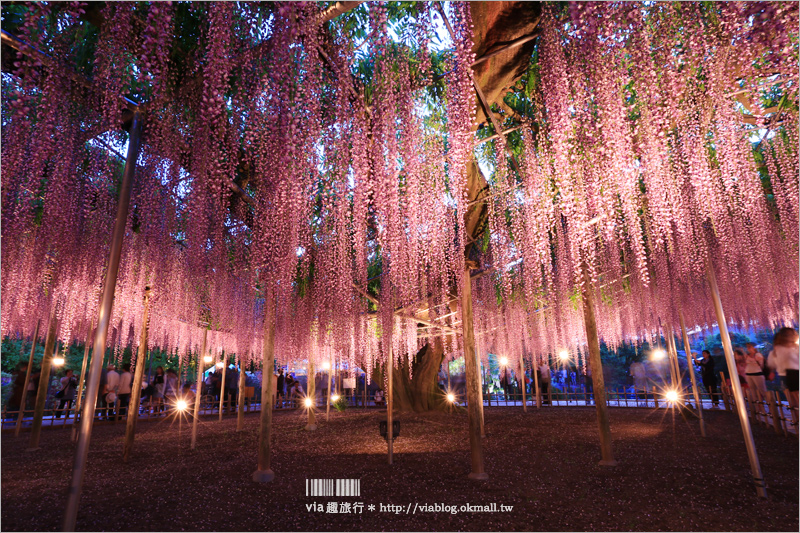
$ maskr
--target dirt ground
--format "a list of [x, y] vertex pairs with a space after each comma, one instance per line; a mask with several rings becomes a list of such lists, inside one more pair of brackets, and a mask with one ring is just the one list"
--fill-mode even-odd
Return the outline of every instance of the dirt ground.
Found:
[[[274, 419], [273, 483], [259, 484], [250, 480], [256, 463], [258, 414], [248, 414], [243, 433], [235, 432], [235, 418], [202, 420], [195, 452], [189, 450], [191, 428], [167, 421], [141, 422], [133, 456], [128, 465], [121, 462], [124, 424], [94, 428], [77, 530], [108, 531], [505, 531], [582, 531], [615, 530], [654, 531], [798, 531], [798, 443], [796, 438], [775, 435], [771, 429], [757, 426], [753, 430], [770, 498], [767, 502], [757, 499], [738, 420], [730, 412], [707, 412], [708, 438], [701, 438], [696, 421], [688, 422], [664, 410], [610, 409], [616, 468], [600, 467], [597, 425], [593, 408], [522, 409], [486, 408], [485, 466], [490, 480], [478, 482], [467, 479], [470, 464], [466, 413], [397, 414], [402, 431], [395, 443], [395, 465], [386, 464], [386, 445], [378, 433], [378, 411], [333, 413], [329, 423], [321, 412], [318, 431], [304, 432], [304, 416], [298, 411], [276, 412]], [[67, 430], [43, 430], [40, 452], [26, 452], [28, 433], [17, 439], [5, 432], [2, 437], [2, 531], [59, 531], [75, 451]], [[306, 479], [360, 479], [360, 497], [306, 497]], [[464, 505], [487, 506], [487, 513], [463, 509]], [[329, 502], [337, 502], [337, 511], [352, 511], [328, 513]]]

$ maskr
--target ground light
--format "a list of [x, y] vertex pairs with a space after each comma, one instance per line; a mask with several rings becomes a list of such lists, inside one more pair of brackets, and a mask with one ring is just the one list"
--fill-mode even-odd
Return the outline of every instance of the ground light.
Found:
[[652, 352], [652, 358], [655, 360], [661, 360], [665, 358], [666, 356], [666, 352], [662, 349], [657, 349]]
[[569, 360], [570, 356], [569, 352], [567, 350], [563, 350], [559, 352], [559, 357], [561, 361], [565, 361]]
[[220, 362], [217, 362], [216, 365], [217, 368], [223, 368], [224, 364], [221, 360]]
[[63, 357], [54, 357], [51, 363], [55, 366], [61, 366], [65, 364], [65, 358]]
[[212, 358], [210, 355], [206, 355], [205, 357], [204, 355], [204, 363], [206, 363], [207, 364], [212, 362]]
[[188, 404], [186, 400], [181, 399], [176, 402], [176, 409], [179, 411], [186, 411], [188, 407]]
[[331, 397], [331, 402], [333, 403], [337, 402], [340, 398], [341, 397], [337, 394], [333, 394]]
[[679, 396], [678, 392], [674, 390], [670, 390], [665, 393], [665, 399], [670, 402], [674, 403], [678, 402]]
[[313, 402], [312, 398], [308, 397], [307, 396], [304, 400], [304, 403], [305, 407], [309, 408], [312, 407], [313, 403]]
[[446, 396], [448, 402], [453, 403], [454, 403], [456, 399], [454, 394], [452, 393], [448, 393]]

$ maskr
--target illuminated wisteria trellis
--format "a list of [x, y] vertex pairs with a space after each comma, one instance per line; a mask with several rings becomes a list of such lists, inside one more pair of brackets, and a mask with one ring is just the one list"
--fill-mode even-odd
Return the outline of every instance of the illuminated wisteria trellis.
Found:
[[[56, 316], [59, 341], [87, 340], [96, 322], [129, 130], [137, 112], [143, 125], [107, 346], [118, 356], [149, 326], [148, 344], [178, 355], [188, 369], [208, 328], [207, 352], [232, 353], [245, 364], [262, 361], [265, 301], [275, 302], [275, 357], [281, 364], [338, 360], [348, 371], [380, 369], [390, 352], [397, 368], [413, 371], [409, 359], [428, 350], [453, 360], [463, 355], [461, 300], [465, 269], [471, 264], [477, 353], [503, 353], [511, 359], [544, 360], [566, 348], [584, 365], [588, 347], [581, 293], [590, 279], [599, 338], [610, 346], [651, 341], [668, 327], [678, 332], [681, 312], [689, 326], [709, 327], [717, 321], [707, 280], [708, 268], [713, 269], [730, 323], [771, 327], [798, 322], [798, 4], [778, 2], [659, 3], [611, 2], [544, 4], [530, 46], [533, 52], [522, 79], [487, 111], [476, 100], [472, 27], [475, 7], [468, 2], [372, 3], [107, 3], [100, 9], [82, 3], [30, 3], [5, 12], [3, 42], [18, 51], [2, 82], [2, 335], [31, 335], [38, 320]], [[142, 324], [144, 287], [152, 287], [149, 324]]]

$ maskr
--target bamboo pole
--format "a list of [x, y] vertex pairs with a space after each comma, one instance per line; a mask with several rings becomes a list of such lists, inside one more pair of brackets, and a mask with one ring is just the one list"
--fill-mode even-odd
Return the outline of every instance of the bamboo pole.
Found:
[[207, 344], [208, 328], [205, 328], [204, 330], [201, 348], [197, 358], [197, 373], [196, 386], [195, 403], [193, 416], [191, 445], [190, 446], [193, 451], [196, 447], [197, 431], [200, 413], [203, 379], [203, 365], [206, 352]]
[[131, 188], [139, 152], [142, 121], [140, 113], [135, 111], [130, 129], [127, 157], [122, 181], [120, 185], [116, 219], [114, 224], [111, 248], [108, 261], [101, 303], [98, 311], [97, 328], [95, 334], [94, 349], [86, 397], [81, 419], [72, 477], [64, 516], [63, 527], [64, 531], [71, 531], [75, 529], [84, 473], [87, 460], [95, 409], [102, 369], [103, 355], [106, 344], [109, 323], [111, 316], [122, 247], [127, 222], [130, 199]]
[[599, 464], [603, 466], [616, 466], [617, 462], [613, 455], [605, 387], [595, 313], [595, 306], [593, 296], [591, 292], [591, 282], [585, 262], [583, 268], [583, 303], [584, 319], [588, 345], [590, 367], [592, 372], [594, 395], [600, 438], [602, 459]]
[[525, 375], [524, 358], [520, 355], [520, 368], [521, 372], [520, 376], [521, 390], [521, 394], [523, 406], [523, 411], [527, 413], [527, 407], [525, 391]]
[[310, 400], [311, 405], [307, 406], [307, 424], [304, 428], [308, 431], [313, 431], [317, 429], [315, 412], [316, 408], [315, 366], [309, 357], [307, 375], [307, 396]]
[[532, 370], [532, 374], [534, 379], [536, 399], [536, 406], [538, 410], [541, 406], [541, 399], [539, 379], [539, 367], [535, 354], [532, 361], [533, 365]]
[[730, 375], [735, 405], [739, 418], [749, 459], [752, 474], [758, 496], [762, 498], [767, 498], [766, 486], [761, 469], [744, 401], [742, 389], [737, 376], [735, 361], [725, 315], [722, 306], [713, 265], [709, 261], [706, 271], [719, 328], [726, 360]]
[[239, 364], [239, 384], [237, 401], [238, 399], [237, 418], [237, 427], [236, 431], [239, 432], [243, 430], [244, 414], [244, 400], [246, 384], [246, 376], [243, 364], [241, 362], [241, 357], [240, 355]]
[[28, 393], [27, 391], [31, 376], [35, 352], [41, 321], [41, 319], [38, 319], [32, 339], [32, 343], [22, 391], [17, 420], [16, 420], [14, 436], [18, 437], [20, 433], [26, 405], [26, 401]]
[[697, 385], [696, 378], [692, 361], [693, 356], [691, 352], [691, 347], [682, 311], [680, 311], [679, 316], [680, 324], [684, 346], [684, 349], [687, 361], [687, 366], [691, 381], [693, 395], [696, 404], [700, 427], [701, 436], [706, 437], [706, 433], [703, 412], [700, 395]]
[[276, 325], [274, 294], [269, 289], [265, 307], [264, 331], [262, 355], [262, 383], [261, 406], [258, 448], [257, 470], [252, 475], [253, 481], [262, 483], [271, 482], [275, 476], [271, 469], [272, 391], [272, 376], [274, 361], [275, 329]]
[[137, 423], [138, 419], [145, 360], [147, 356], [147, 347], [149, 331], [149, 312], [151, 291], [150, 287], [146, 287], [144, 293], [144, 305], [142, 319], [142, 324], [133, 381], [131, 388], [131, 395], [128, 408], [125, 439], [123, 453], [123, 462], [127, 463], [134, 444]]
[[225, 401], [225, 396], [226, 392], [225, 388], [226, 384], [227, 362], [227, 358], [225, 353], [223, 349], [222, 358], [223, 368], [222, 375], [222, 379], [220, 391], [219, 412], [219, 421], [222, 421], [223, 417], [223, 409]]
[[469, 479], [488, 480], [488, 475], [484, 470], [484, 466], [480, 422], [481, 418], [480, 391], [480, 375], [476, 353], [473, 323], [473, 315], [470, 270], [468, 265], [462, 274], [462, 318], [463, 340], [466, 370], [466, 384], [468, 408], [469, 434], [471, 457], [471, 471], [469, 475]]
[[46, 339], [39, 380], [35, 404], [32, 431], [29, 444], [27, 451], [35, 451], [39, 449], [39, 444], [47, 393], [49, 385], [53, 354], [56, 341], [57, 326], [56, 309], [57, 305], [54, 301]]

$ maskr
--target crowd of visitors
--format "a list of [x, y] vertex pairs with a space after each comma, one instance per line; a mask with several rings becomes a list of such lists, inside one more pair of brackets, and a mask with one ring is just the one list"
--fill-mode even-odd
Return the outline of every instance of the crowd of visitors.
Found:
[[[767, 400], [767, 383], [777, 375], [790, 405], [796, 409], [798, 404], [798, 332], [787, 327], [779, 330], [774, 337], [772, 349], [766, 358], [752, 341], [734, 348], [736, 375], [743, 389], [749, 391], [762, 413]], [[181, 383], [175, 369], [156, 366], [153, 375], [143, 378], [139, 412], [155, 414], [171, 411], [179, 399], [185, 400], [192, 409], [195, 393], [192, 382]], [[119, 372], [115, 364], [110, 363], [101, 371], [96, 413], [97, 419], [108, 420], [125, 417], [129, 414], [133, 383], [133, 376], [130, 363], [121, 364]], [[234, 364], [224, 370], [219, 367], [210, 372], [202, 383], [202, 394], [218, 402], [224, 393], [223, 409], [235, 413], [239, 392], [239, 372]], [[7, 405], [8, 419], [15, 419], [25, 396], [26, 411], [33, 409], [40, 379], [40, 370], [33, 368], [26, 388], [25, 381], [27, 362], [21, 362], [18, 366]], [[276, 409], [302, 407], [306, 392], [301, 378], [280, 368], [273, 376], [273, 401]], [[548, 364], [542, 362], [535, 370], [543, 403], [547, 403], [554, 376], [560, 387], [582, 384], [588, 394], [592, 392], [591, 370], [587, 364], [585, 375], [576, 377], [568, 370], [557, 370], [553, 372]], [[78, 379], [72, 369], [64, 369], [62, 377], [54, 379], [53, 390], [49, 397], [54, 399], [55, 419], [65, 414], [69, 417], [79, 391]], [[692, 352], [691, 357], [701, 374], [702, 382], [714, 406], [719, 406], [720, 397], [719, 366], [709, 350], [703, 350], [699, 357]], [[364, 402], [364, 396], [368, 396], [368, 404], [385, 406], [385, 394], [376, 383], [368, 384], [363, 374], [353, 382], [349, 401], [356, 405]], [[646, 392], [648, 386], [647, 369], [643, 363], [637, 361], [631, 364], [629, 373], [636, 395]], [[325, 400], [328, 378], [322, 374], [317, 377], [316, 394]], [[501, 384], [506, 394], [520, 384], [515, 377], [509, 378], [507, 372]], [[526, 393], [533, 393], [534, 385], [531, 377], [526, 377]], [[443, 379], [440, 375], [440, 386], [444, 387]]]

